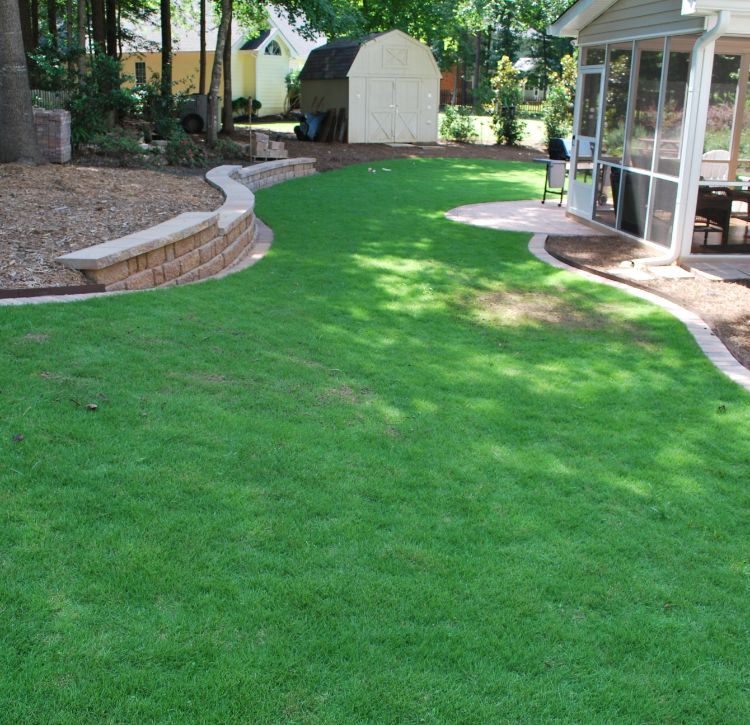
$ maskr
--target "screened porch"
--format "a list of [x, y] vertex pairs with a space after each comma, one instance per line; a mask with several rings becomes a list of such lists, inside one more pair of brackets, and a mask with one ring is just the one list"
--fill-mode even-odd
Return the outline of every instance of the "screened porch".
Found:
[[[674, 243], [679, 183], [691, 182], [683, 177], [686, 151], [694, 151], [695, 136], [685, 130], [692, 51], [698, 36], [677, 35], [582, 47], [570, 208], [624, 234], [667, 247]], [[700, 169], [689, 185], [696, 203], [691, 253], [750, 253], [750, 94], [747, 81], [750, 64], [750, 37], [723, 37], [716, 40]]]

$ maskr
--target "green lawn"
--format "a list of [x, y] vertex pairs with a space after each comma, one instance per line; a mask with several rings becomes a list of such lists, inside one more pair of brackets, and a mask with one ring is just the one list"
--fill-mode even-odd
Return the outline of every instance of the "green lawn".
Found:
[[277, 232], [267, 259], [238, 275], [196, 286], [61, 305], [0, 308], [0, 721], [11, 723], [251, 723], [748, 722], [750, 596], [750, 397], [709, 365], [683, 326], [658, 308], [542, 264], [527, 253], [528, 236], [461, 226], [443, 219], [443, 211], [463, 203], [538, 196], [541, 172], [526, 165], [475, 160], [389, 160], [390, 173], [355, 166], [258, 192], [258, 212]]

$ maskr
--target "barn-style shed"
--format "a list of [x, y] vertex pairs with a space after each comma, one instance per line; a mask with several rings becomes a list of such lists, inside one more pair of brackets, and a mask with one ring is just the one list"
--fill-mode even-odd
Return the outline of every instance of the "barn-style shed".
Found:
[[354, 40], [348, 39], [335, 41], [312, 51], [301, 73], [301, 102], [303, 111], [310, 112], [346, 110], [348, 141], [354, 143], [404, 142], [413, 143], [437, 142], [440, 72], [430, 48], [397, 29]]

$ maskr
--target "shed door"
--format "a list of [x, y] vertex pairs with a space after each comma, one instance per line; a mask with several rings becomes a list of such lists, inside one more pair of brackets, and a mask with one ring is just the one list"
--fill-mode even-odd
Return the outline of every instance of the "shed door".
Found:
[[367, 84], [367, 142], [373, 143], [394, 141], [396, 87], [393, 79], [376, 79], [370, 78]]
[[395, 140], [395, 142], [417, 142], [418, 138], [420, 93], [420, 81], [416, 79], [399, 79], [395, 80], [396, 88]]

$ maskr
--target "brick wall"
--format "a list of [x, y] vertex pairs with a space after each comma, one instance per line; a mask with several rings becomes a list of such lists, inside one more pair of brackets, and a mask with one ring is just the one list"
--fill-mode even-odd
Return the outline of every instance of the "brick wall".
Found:
[[69, 112], [62, 109], [47, 110], [34, 107], [33, 111], [35, 130], [40, 150], [45, 159], [53, 163], [66, 163], [70, 161], [72, 153], [71, 142], [71, 121]]

